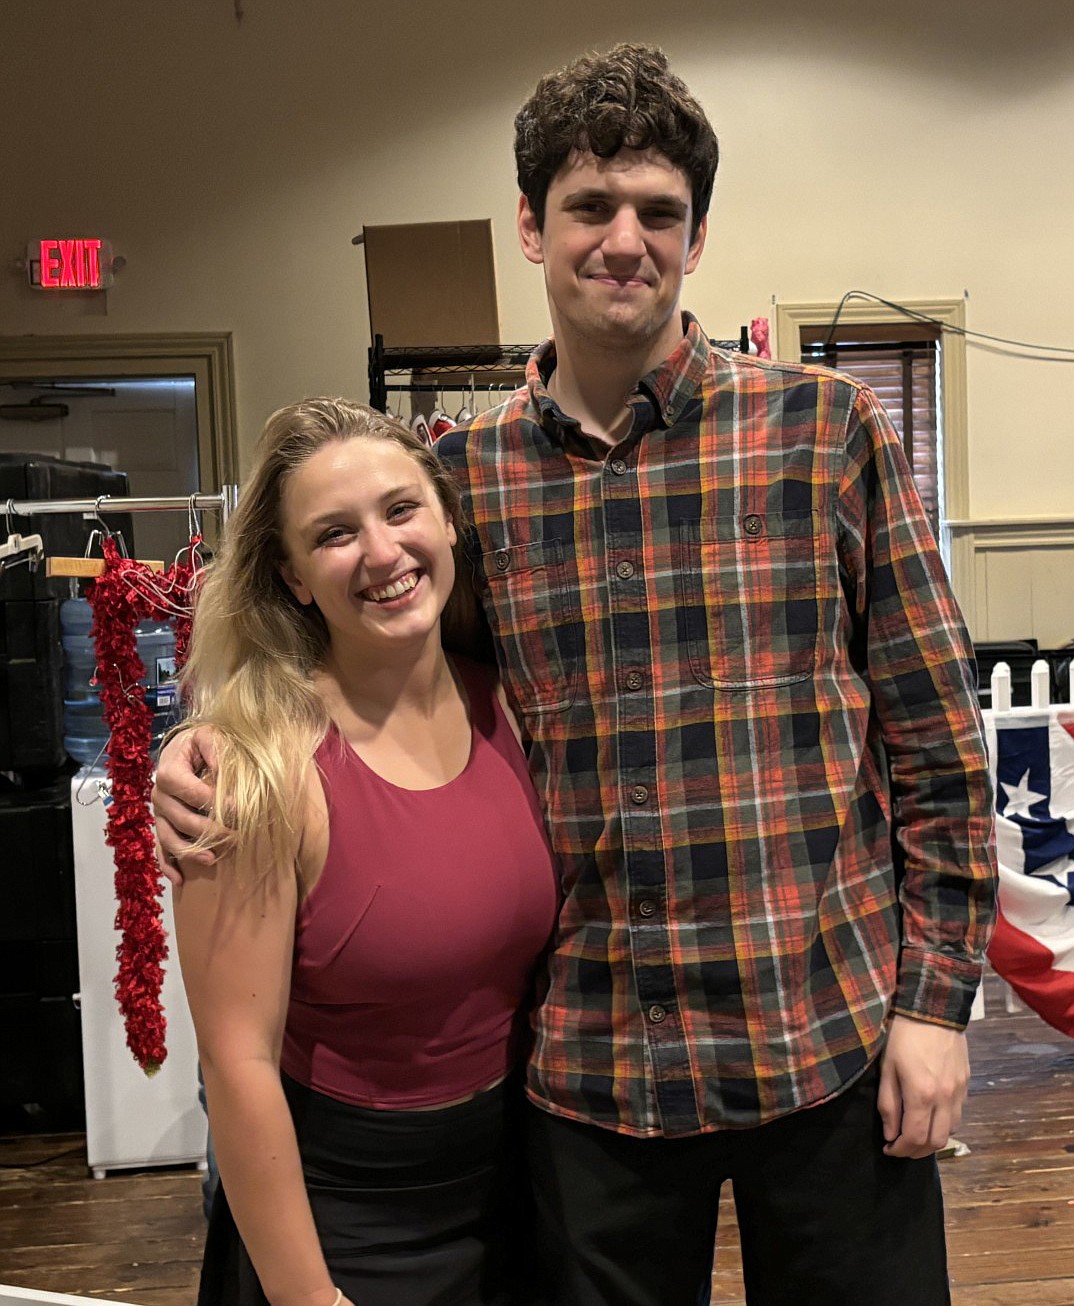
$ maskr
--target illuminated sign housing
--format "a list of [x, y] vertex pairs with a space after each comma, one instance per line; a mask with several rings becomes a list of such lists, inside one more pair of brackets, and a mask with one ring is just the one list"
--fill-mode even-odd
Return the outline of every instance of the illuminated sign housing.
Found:
[[28, 242], [26, 265], [30, 287], [42, 290], [101, 290], [113, 285], [112, 247], [109, 241], [99, 238], [82, 237], [42, 239]]

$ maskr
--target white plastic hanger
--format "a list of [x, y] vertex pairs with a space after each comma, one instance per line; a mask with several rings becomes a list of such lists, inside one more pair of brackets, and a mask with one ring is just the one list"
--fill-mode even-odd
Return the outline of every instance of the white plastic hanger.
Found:
[[436, 395], [433, 411], [426, 421], [430, 431], [434, 431], [438, 423], [451, 420], [445, 412], [442, 405], [443, 401], [439, 390]]
[[431, 429], [427, 420], [424, 414], [418, 413], [412, 419], [410, 424], [412, 429], [419, 437], [423, 442], [431, 447], [434, 442]]
[[42, 537], [38, 534], [24, 535], [10, 532], [5, 543], [0, 543], [0, 574], [6, 568], [24, 562], [28, 564], [31, 571], [35, 571], [44, 554]]
[[14, 532], [12, 528], [13, 502], [9, 497], [3, 510], [7, 533], [7, 541], [0, 544], [0, 576], [6, 568], [23, 563], [28, 565], [31, 572], [35, 571], [44, 553], [42, 537], [38, 534], [24, 535]]

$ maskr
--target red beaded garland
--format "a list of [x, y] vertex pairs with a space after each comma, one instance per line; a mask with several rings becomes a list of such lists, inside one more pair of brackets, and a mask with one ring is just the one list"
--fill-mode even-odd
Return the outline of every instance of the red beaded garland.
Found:
[[105, 572], [86, 589], [92, 611], [99, 692], [110, 737], [107, 768], [111, 783], [111, 800], [107, 813], [106, 841], [114, 850], [117, 908], [116, 927], [121, 933], [115, 991], [125, 1024], [127, 1043], [136, 1061], [148, 1075], [157, 1072], [166, 1057], [166, 1022], [161, 1003], [163, 966], [168, 954], [162, 922], [161, 889], [149, 804], [153, 768], [150, 753], [152, 716], [140, 682], [146, 671], [137, 651], [135, 625], [153, 616], [175, 620], [177, 671], [185, 660], [191, 631], [190, 613], [198, 538], [162, 576], [140, 562], [121, 556], [114, 537], [104, 539]]

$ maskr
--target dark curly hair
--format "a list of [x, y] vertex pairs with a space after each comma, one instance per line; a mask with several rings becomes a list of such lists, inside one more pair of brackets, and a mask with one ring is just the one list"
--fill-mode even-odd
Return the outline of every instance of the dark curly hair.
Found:
[[719, 155], [717, 138], [703, 110], [682, 81], [670, 71], [666, 55], [656, 47], [622, 43], [606, 53], [585, 55], [566, 67], [543, 77], [515, 118], [515, 154], [519, 188], [543, 229], [548, 186], [573, 150], [590, 151], [600, 158], [611, 158], [623, 148], [659, 150], [687, 176], [692, 190], [692, 239], [709, 208]]

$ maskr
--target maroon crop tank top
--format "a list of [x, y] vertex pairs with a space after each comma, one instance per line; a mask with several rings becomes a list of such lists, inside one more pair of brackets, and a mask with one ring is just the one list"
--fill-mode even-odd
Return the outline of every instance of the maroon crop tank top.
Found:
[[508, 1073], [521, 1055], [519, 1008], [529, 997], [534, 965], [550, 939], [558, 907], [558, 874], [522, 751], [496, 699], [492, 670], [459, 657], [455, 664], [469, 699], [472, 728], [471, 756], [459, 777], [436, 789], [417, 791], [398, 787], [374, 774], [333, 727], [316, 754], [329, 811], [329, 848], [323, 872], [297, 914], [290, 1000], [281, 1057], [282, 1070], [300, 1083], [350, 1104], [391, 1109], [433, 1106], [477, 1091]]

